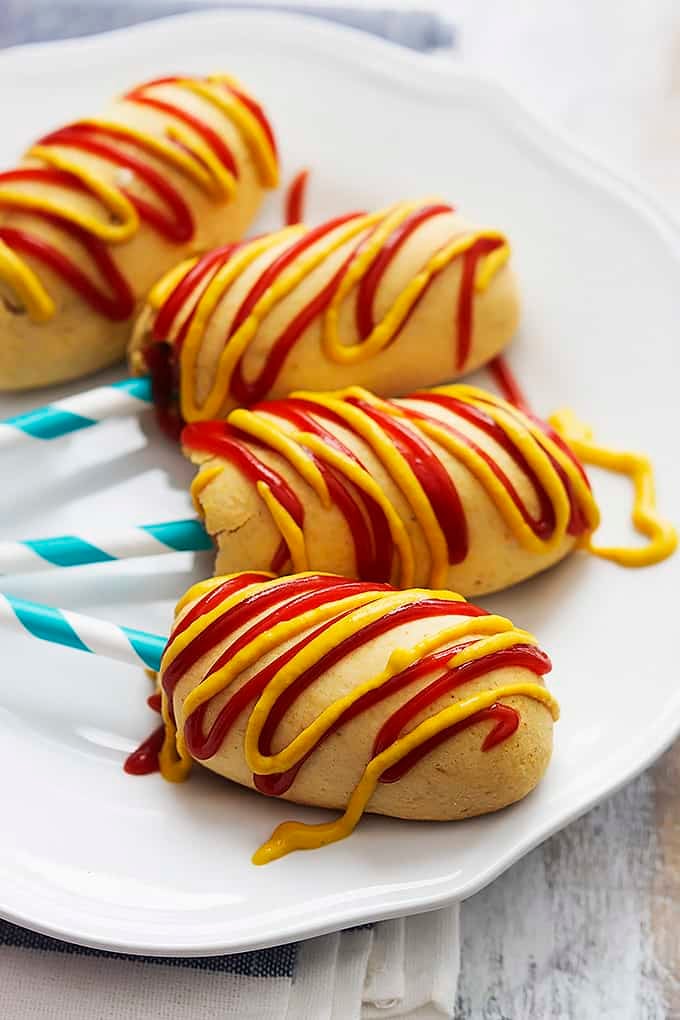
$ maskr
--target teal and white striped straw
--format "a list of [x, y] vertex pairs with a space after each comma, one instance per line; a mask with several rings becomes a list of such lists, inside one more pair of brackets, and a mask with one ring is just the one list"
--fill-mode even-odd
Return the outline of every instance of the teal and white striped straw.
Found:
[[95, 388], [16, 416], [0, 421], [0, 448], [13, 446], [25, 441], [38, 440], [53, 440], [76, 431], [91, 427], [108, 418], [132, 415], [149, 407], [152, 403], [151, 380], [147, 377], [138, 377]]
[[0, 626], [11, 631], [31, 635], [35, 638], [126, 663], [158, 671], [166, 639], [160, 636], [65, 610], [0, 594]]
[[205, 551], [213, 548], [212, 542], [199, 520], [191, 518], [125, 528], [109, 532], [93, 533], [89, 535], [68, 535], [20, 541], [0, 541], [0, 575], [22, 574], [57, 568], [64, 568], [183, 551]]

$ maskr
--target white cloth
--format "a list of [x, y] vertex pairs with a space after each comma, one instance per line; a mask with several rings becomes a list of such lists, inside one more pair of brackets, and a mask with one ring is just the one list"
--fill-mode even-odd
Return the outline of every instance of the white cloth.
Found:
[[390, 921], [307, 940], [288, 950], [274, 949], [228, 957], [176, 960], [137, 959], [81, 949], [0, 922], [0, 1016], [5, 1020], [177, 1020], [343, 1020], [381, 1020], [389, 1018], [436, 1020], [452, 1017], [459, 971], [459, 912], [457, 906], [422, 915]]

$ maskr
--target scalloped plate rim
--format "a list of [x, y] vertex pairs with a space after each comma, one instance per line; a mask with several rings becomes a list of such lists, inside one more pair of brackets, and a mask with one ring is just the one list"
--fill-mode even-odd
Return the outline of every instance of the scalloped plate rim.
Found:
[[[651, 226], [672, 251], [680, 269], [680, 222], [668, 214], [645, 190], [588, 153], [568, 133], [557, 128], [496, 81], [437, 58], [410, 51], [360, 31], [293, 14], [274, 12], [207, 11], [178, 15], [86, 37], [12, 47], [0, 53], [0, 77], [27, 56], [54, 61], [81, 62], [99, 51], [115, 52], [121, 45], [164, 33], [207, 33], [233, 25], [272, 25], [280, 42], [283, 32], [291, 46], [324, 47], [329, 57], [361, 72], [386, 77], [405, 87], [406, 72], [417, 73], [418, 80], [407, 84], [442, 100], [443, 89], [468, 89], [492, 109], [502, 106], [504, 114], [513, 118], [513, 128], [568, 172], [584, 178], [631, 208]], [[592, 786], [590, 796], [538, 831], [533, 831], [504, 850], [493, 864], [478, 872], [473, 879], [457, 883], [454, 876], [444, 891], [428, 896], [420, 892], [379, 893], [380, 904], [332, 908], [323, 903], [310, 906], [310, 913], [323, 912], [323, 917], [299, 917], [292, 923], [262, 929], [247, 936], [235, 934], [220, 940], [164, 943], [154, 940], [101, 937], [85, 923], [48, 923], [40, 910], [9, 908], [0, 890], [0, 914], [9, 921], [59, 939], [64, 939], [97, 949], [160, 956], [189, 956], [227, 954], [263, 948], [319, 935], [356, 924], [435, 909], [475, 894], [544, 840], [587, 811], [649, 767], [680, 734], [680, 691], [676, 703], [669, 703], [656, 722], [648, 751], [620, 769], [615, 781], [608, 779]], [[630, 758], [623, 750], [607, 759]]]

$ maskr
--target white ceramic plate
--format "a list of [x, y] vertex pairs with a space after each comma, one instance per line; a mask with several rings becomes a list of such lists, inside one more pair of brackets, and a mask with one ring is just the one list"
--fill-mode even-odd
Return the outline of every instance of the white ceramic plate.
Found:
[[[250, 864], [251, 852], [285, 816], [320, 820], [324, 813], [276, 803], [205, 774], [178, 788], [155, 777], [131, 779], [122, 772], [123, 757], [153, 725], [140, 672], [20, 637], [3, 637], [0, 688], [0, 914], [18, 923], [91, 946], [156, 954], [224, 953], [275, 944], [365, 921], [434, 908], [476, 892], [528, 850], [647, 766], [680, 730], [677, 637], [678, 558], [653, 569], [631, 572], [579, 555], [544, 576], [485, 602], [537, 634], [555, 661], [551, 684], [562, 705], [554, 761], [544, 782], [524, 803], [491, 817], [457, 824], [414, 824], [367, 817], [350, 840], [257, 869]], [[542, 413], [568, 401], [610, 442], [650, 451], [657, 466], [661, 504], [670, 511], [680, 507], [680, 477], [677, 469], [680, 294], [680, 236], [657, 209], [590, 162], [498, 88], [455, 68], [328, 25], [281, 16], [213, 13], [166, 21], [102, 37], [0, 53], [0, 92], [13, 100], [3, 106], [0, 164], [9, 164], [37, 133], [96, 105], [127, 84], [167, 71], [229, 68], [263, 98], [283, 143], [285, 179], [304, 164], [312, 167], [309, 218], [437, 191], [511, 235], [525, 296], [523, 326], [511, 360]], [[111, 423], [21, 456], [3, 454], [0, 526], [6, 538], [61, 533], [92, 523], [154, 521], [190, 511], [185, 489], [191, 472], [148, 421]], [[193, 577], [209, 574], [210, 558], [175, 557], [7, 580], [8, 591], [160, 632], [168, 628], [172, 603]], [[609, 538], [625, 533], [630, 494], [624, 484], [597, 477]], [[1, 401], [3, 415], [32, 406], [34, 397]], [[280, 222], [281, 197], [274, 197], [262, 222]]]

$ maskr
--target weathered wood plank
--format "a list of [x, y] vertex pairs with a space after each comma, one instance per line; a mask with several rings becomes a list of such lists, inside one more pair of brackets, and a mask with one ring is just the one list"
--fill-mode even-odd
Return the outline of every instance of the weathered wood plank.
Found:
[[658, 976], [662, 989], [668, 1020], [680, 1020], [680, 743], [664, 756], [653, 771], [655, 787], [655, 814], [657, 843], [657, 865], [653, 883], [650, 905], [652, 940]]
[[[652, 770], [519, 863], [491, 887], [464, 905], [462, 916], [463, 953], [457, 1020], [680, 1020], [680, 744]], [[459, 59], [499, 78], [514, 92], [572, 133], [589, 149], [640, 180], [671, 212], [680, 210], [678, 104], [680, 92], [680, 11], [677, 1], [607, 0], [597, 4], [538, 4], [533, 0], [475, 2], [460, 0], [453, 11], [460, 31]], [[434, 0], [439, 11], [449, 11], [447, 0]]]
[[456, 1015], [459, 1020], [653, 1020], [680, 1016], [678, 990], [679, 960], [680, 817], [675, 792], [680, 771], [680, 746], [652, 770], [527, 856], [492, 886], [462, 906], [462, 967]]

